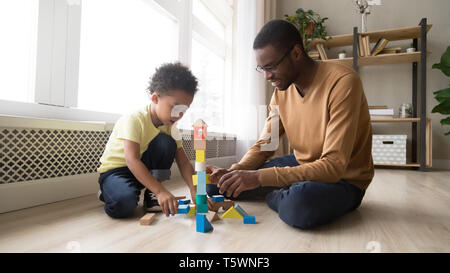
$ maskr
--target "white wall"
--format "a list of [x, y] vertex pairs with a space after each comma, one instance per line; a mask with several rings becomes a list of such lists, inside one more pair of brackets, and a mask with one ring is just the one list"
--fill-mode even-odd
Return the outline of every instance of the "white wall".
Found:
[[[427, 49], [432, 52], [427, 61], [427, 116], [432, 118], [433, 124], [433, 167], [450, 169], [450, 137], [443, 134], [450, 130], [450, 126], [442, 127], [439, 122], [444, 116], [437, 114], [431, 114], [431, 110], [437, 103], [433, 96], [434, 91], [448, 87], [450, 80], [441, 71], [430, 68], [434, 63], [438, 63], [441, 55], [450, 44], [450, 0], [382, 0], [382, 5], [373, 7], [367, 21], [367, 31], [400, 27], [417, 26], [422, 18], [426, 17], [428, 23], [433, 25], [427, 36]], [[369, 105], [387, 105], [397, 111], [402, 102], [411, 102], [412, 76], [412, 64], [401, 64], [361, 67], [359, 71]], [[285, 14], [293, 15], [298, 8], [311, 9], [319, 13], [323, 17], [329, 18], [326, 22], [327, 31], [329, 35], [348, 34], [353, 33], [353, 27], [357, 26], [361, 30], [361, 17], [356, 8], [354, 0], [282, 0], [277, 2], [277, 18], [284, 18]], [[374, 124], [374, 133], [410, 133], [410, 124]], [[388, 46], [400, 46], [404, 49], [413, 41], [409, 40], [389, 43]], [[332, 58], [336, 58], [337, 50], [329, 52]], [[351, 52], [351, 48], [346, 48], [347, 52]]]

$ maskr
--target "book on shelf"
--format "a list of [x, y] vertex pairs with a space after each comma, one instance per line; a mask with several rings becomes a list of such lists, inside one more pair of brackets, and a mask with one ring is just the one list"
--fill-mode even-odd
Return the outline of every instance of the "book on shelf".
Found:
[[371, 116], [393, 116], [394, 114], [394, 109], [392, 108], [388, 108], [384, 109], [369, 109], [369, 112]]
[[387, 47], [383, 49], [380, 53], [381, 54], [391, 54], [400, 53], [401, 51], [401, 47]]
[[384, 38], [380, 38], [376, 43], [374, 47], [372, 48], [371, 52], [371, 56], [375, 56], [381, 52], [386, 46], [389, 41], [390, 40], [388, 40]]
[[319, 53], [321, 59], [323, 60], [327, 60], [328, 58], [326, 54], [325, 49], [323, 45], [324, 44], [318, 43], [316, 46], [317, 50]]
[[369, 36], [364, 36], [364, 40], [365, 52], [365, 56], [370, 56], [370, 47]]
[[360, 35], [359, 38], [359, 42], [358, 40], [359, 45], [360, 55], [361, 57], [370, 56], [370, 49], [369, 40], [369, 36], [365, 35]]
[[362, 41], [362, 37], [363, 36], [359, 35], [358, 40], [358, 49], [359, 55], [360, 57], [364, 57], [365, 56], [364, 53]]

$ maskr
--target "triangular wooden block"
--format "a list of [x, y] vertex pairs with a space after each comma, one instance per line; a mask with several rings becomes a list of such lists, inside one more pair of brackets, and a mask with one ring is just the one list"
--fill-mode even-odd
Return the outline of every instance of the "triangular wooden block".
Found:
[[213, 228], [212, 226], [204, 214], [197, 214], [196, 217], [196, 231], [199, 232], [206, 233], [213, 230]]
[[241, 219], [244, 217], [233, 207], [229, 208], [222, 216], [222, 218], [234, 218]]
[[211, 223], [217, 220], [220, 220], [220, 218], [217, 212], [216, 212], [210, 211], [212, 212], [209, 212], [207, 217], [210, 223], [211, 221]]

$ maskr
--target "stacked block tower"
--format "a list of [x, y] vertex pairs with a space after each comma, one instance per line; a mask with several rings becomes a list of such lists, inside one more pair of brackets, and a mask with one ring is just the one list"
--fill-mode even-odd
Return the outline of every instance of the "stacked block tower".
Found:
[[206, 217], [208, 213], [208, 208], [206, 188], [206, 184], [209, 184], [209, 174], [206, 174], [206, 164], [205, 160], [206, 144], [207, 125], [203, 120], [199, 119], [193, 124], [194, 145], [194, 149], [196, 153], [195, 168], [196, 173], [193, 177], [193, 184], [197, 187], [196, 200], [196, 228], [197, 232], [207, 232], [212, 230], [213, 228]]

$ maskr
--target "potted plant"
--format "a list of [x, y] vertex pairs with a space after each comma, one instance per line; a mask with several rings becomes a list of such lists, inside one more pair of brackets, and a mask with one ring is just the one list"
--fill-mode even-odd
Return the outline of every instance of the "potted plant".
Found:
[[320, 15], [312, 10], [308, 10], [306, 11], [299, 7], [294, 15], [284, 15], [286, 20], [296, 26], [302, 36], [304, 47], [307, 52], [310, 50], [309, 45], [312, 39], [322, 39], [326, 41], [332, 39], [327, 35], [326, 28], [323, 23], [328, 19], [327, 17], [321, 18]]
[[340, 51], [338, 57], [339, 55], [339, 59], [342, 59], [346, 58], [346, 51], [344, 50], [342, 50]]
[[411, 43], [409, 48], [406, 49], [407, 54], [408, 53], [415, 52], [415, 49], [413, 43]]
[[[450, 115], [450, 88], [447, 88], [433, 92], [435, 99], [440, 103], [432, 109], [432, 113], [439, 113], [443, 115]], [[447, 77], [450, 77], [450, 46], [448, 46], [446, 50], [441, 57], [440, 63], [433, 64], [432, 68], [441, 70]], [[441, 125], [450, 125], [450, 117], [448, 117], [440, 120]], [[446, 135], [450, 135], [450, 131], [444, 134]]]

